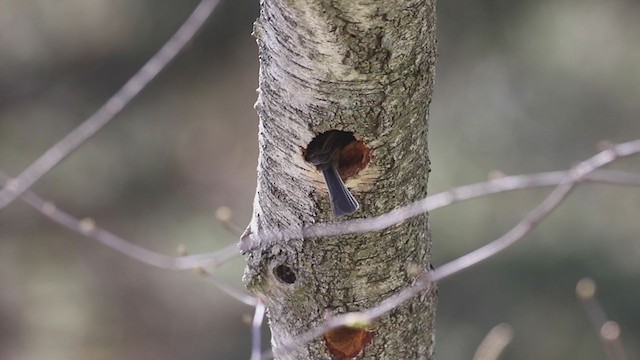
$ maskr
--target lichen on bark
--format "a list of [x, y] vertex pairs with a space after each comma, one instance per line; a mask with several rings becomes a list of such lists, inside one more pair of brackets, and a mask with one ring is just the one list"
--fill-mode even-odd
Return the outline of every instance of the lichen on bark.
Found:
[[[303, 150], [317, 134], [333, 129], [352, 132], [372, 150], [368, 167], [346, 182], [362, 206], [352, 218], [375, 216], [426, 196], [429, 165], [427, 146], [428, 109], [433, 86], [436, 49], [434, 0], [407, 1], [323, 0], [263, 0], [254, 31], [258, 43], [260, 62], [259, 97], [256, 106], [259, 116], [259, 141], [258, 182], [250, 231], [255, 234], [267, 231], [288, 230], [319, 222], [335, 221], [321, 176], [314, 166], [304, 161]], [[256, 244], [246, 254], [245, 283], [250, 290], [264, 298], [267, 306], [274, 350], [277, 359], [332, 359], [323, 339], [319, 338], [294, 351], [279, 353], [279, 346], [297, 335], [322, 323], [328, 316], [369, 308], [414, 282], [415, 268], [426, 269], [430, 264], [431, 242], [427, 214], [381, 232], [320, 238], [294, 239], [285, 242]], [[436, 295], [432, 287], [376, 321], [370, 330], [373, 335], [358, 358], [369, 359], [432, 359]]]

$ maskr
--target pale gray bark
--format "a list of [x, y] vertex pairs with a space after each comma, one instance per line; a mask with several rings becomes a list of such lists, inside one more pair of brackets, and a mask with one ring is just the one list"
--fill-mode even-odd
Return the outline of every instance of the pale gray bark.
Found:
[[[335, 221], [321, 175], [313, 166], [304, 161], [302, 151], [316, 134], [332, 129], [351, 131], [372, 150], [372, 159], [368, 167], [346, 182], [362, 206], [352, 217], [370, 217], [426, 196], [429, 165], [427, 146], [427, 119], [433, 84], [436, 55], [435, 0], [262, 0], [260, 16], [254, 27], [260, 56], [259, 96], [256, 106], [260, 119], [258, 181], [250, 232], [255, 233], [295, 228], [318, 222]], [[429, 267], [431, 242], [427, 216], [424, 215], [379, 233], [322, 238], [293, 239], [284, 243], [259, 245], [246, 254], [245, 282], [250, 290], [264, 297], [267, 306], [274, 350], [277, 359], [332, 359], [321, 337], [294, 352], [279, 353], [279, 345], [320, 324], [330, 315], [369, 308], [413, 282], [416, 270]], [[430, 289], [375, 322], [371, 330], [373, 338], [358, 359], [433, 359], [436, 289]], [[295, 275], [295, 282], [289, 284], [278, 279], [273, 272], [280, 264], [290, 268]]]

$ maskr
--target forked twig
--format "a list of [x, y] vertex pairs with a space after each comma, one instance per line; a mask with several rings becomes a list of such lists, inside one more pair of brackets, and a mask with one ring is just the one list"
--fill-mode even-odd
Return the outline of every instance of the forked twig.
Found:
[[[636, 175], [619, 172], [594, 171], [618, 158], [640, 153], [640, 140], [627, 143], [612, 146], [569, 171], [505, 177], [482, 183], [465, 186], [432, 196], [376, 217], [329, 224], [316, 224], [301, 229], [277, 231], [270, 233], [253, 234], [243, 242], [243, 250], [248, 251], [260, 245], [302, 237], [321, 237], [383, 230], [410, 218], [460, 201], [512, 190], [543, 186], [558, 185], [552, 193], [513, 228], [501, 237], [482, 247], [435, 269], [422, 272], [413, 285], [383, 300], [378, 306], [359, 312], [340, 315], [286, 343], [278, 352], [291, 351], [330, 330], [342, 326], [362, 325], [377, 319], [428, 287], [433, 283], [451, 276], [494, 256], [520, 240], [531, 231], [563, 202], [577, 184], [588, 181], [634, 186], [640, 186], [640, 178]], [[28, 189], [77, 148], [89, 139], [108, 123], [163, 70], [193, 37], [216, 7], [220, 0], [203, 0], [167, 43], [97, 111], [38, 158], [15, 178], [1, 180], [4, 185], [0, 190], [0, 210], [19, 197], [54, 221], [76, 232], [91, 238], [131, 258], [156, 267], [173, 270], [197, 269], [233, 297], [256, 308], [252, 325], [252, 360], [272, 356], [271, 351], [261, 355], [261, 329], [266, 309], [261, 302], [230, 287], [201, 267], [206, 266], [216, 266], [240, 254], [235, 244], [212, 254], [193, 255], [174, 257], [154, 252], [134, 244], [96, 225], [92, 218], [78, 219], [59, 209], [52, 203], [45, 201]], [[619, 327], [611, 321], [604, 321], [598, 329], [602, 339], [616, 342], [619, 336]], [[611, 359], [624, 359], [619, 356]]]
[[543, 200], [541, 204], [526, 215], [516, 226], [499, 238], [484, 246], [439, 267], [434, 270], [432, 276], [433, 281], [437, 281], [464, 270], [493, 256], [512, 245], [534, 229], [543, 220], [564, 201], [577, 184], [587, 179], [589, 174], [593, 173], [598, 169], [620, 158], [634, 155], [640, 152], [640, 139], [613, 146], [584, 161], [571, 170], [563, 182], [554, 189], [548, 197]]

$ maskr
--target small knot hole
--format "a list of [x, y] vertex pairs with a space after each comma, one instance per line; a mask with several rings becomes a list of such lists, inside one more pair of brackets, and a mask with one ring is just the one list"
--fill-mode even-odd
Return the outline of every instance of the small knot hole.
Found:
[[277, 266], [273, 269], [273, 273], [276, 278], [280, 281], [287, 284], [294, 284], [297, 278], [295, 273], [289, 266], [282, 264]]

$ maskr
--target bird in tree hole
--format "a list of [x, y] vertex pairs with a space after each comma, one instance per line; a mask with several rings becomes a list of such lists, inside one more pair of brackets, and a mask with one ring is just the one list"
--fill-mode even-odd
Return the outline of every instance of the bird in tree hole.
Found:
[[339, 216], [349, 215], [355, 212], [359, 208], [359, 204], [346, 187], [338, 171], [342, 151], [348, 145], [356, 141], [352, 133], [336, 130], [332, 130], [319, 135], [310, 142], [305, 154], [305, 160], [315, 165], [322, 173], [327, 186], [334, 215]]

